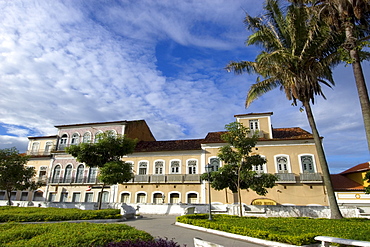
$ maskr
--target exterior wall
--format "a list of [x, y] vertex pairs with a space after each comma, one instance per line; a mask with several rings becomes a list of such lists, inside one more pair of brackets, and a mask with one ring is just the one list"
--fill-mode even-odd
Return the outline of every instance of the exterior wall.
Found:
[[357, 173], [346, 174], [346, 177], [358, 183], [364, 185], [362, 186], [367, 187], [369, 185], [370, 185], [367, 181], [364, 180], [366, 173], [367, 172], [355, 172]]
[[[30, 155], [50, 155], [52, 150], [55, 148], [57, 141], [57, 140], [56, 136], [54, 136], [49, 138], [39, 137], [29, 138], [29, 141], [27, 154]], [[48, 150], [48, 148], [46, 144], [48, 143], [50, 143], [52, 144]], [[37, 146], [37, 150], [36, 148]]]
[[[124, 161], [132, 163], [134, 176], [132, 180], [122, 185], [105, 186], [104, 191], [108, 194], [106, 201], [112, 203], [120, 203], [122, 199], [121, 195], [125, 193], [129, 195], [128, 203], [137, 203], [139, 193], [146, 195], [143, 202], [152, 204], [169, 203], [194, 203], [203, 204], [208, 203], [208, 183], [200, 180], [200, 175], [205, 172], [205, 165], [218, 156], [219, 148], [226, 143], [204, 143], [198, 150], [186, 151], [137, 152], [124, 157]], [[265, 140], [272, 138], [270, 118], [271, 113], [236, 116], [239, 121], [249, 127], [249, 119], [259, 119], [259, 128], [265, 132], [264, 140], [260, 140], [253, 150], [253, 154], [259, 154], [266, 158], [265, 172], [276, 174], [283, 177], [288, 175], [289, 180], [280, 178], [275, 187], [268, 190], [267, 196], [260, 196], [252, 191], [242, 191], [242, 202], [246, 204], [252, 204], [254, 200], [263, 198], [270, 199], [278, 204], [285, 205], [328, 205], [315, 147], [312, 139]], [[88, 202], [96, 202], [102, 185], [98, 180], [89, 180], [90, 168], [84, 165], [82, 174], [77, 174], [80, 163], [61, 149], [50, 156], [33, 156], [28, 165], [35, 167], [38, 175], [41, 167], [47, 167], [46, 174], [48, 178], [47, 185], [39, 189], [43, 194], [43, 199], [49, 201], [72, 203], [86, 202], [86, 195], [93, 194]], [[74, 133], [79, 133], [79, 142], [82, 142], [84, 133], [90, 132], [92, 141], [98, 131], [115, 130], [118, 134], [129, 133], [131, 138], [137, 138], [153, 141], [154, 139], [145, 121], [124, 122], [108, 124], [90, 124], [58, 126], [58, 137], [67, 134], [68, 138], [67, 145], [71, 145], [71, 138]], [[229, 190], [216, 191], [211, 189], [211, 203], [233, 204], [238, 202], [237, 196]], [[314, 159], [314, 172], [308, 175], [314, 175], [315, 179], [307, 180], [304, 176], [300, 159], [301, 155], [312, 155]], [[278, 173], [276, 161], [277, 156], [287, 157], [289, 166], [288, 172], [282, 174]], [[32, 142], [40, 141], [40, 147], [48, 141], [52, 140], [55, 146], [57, 137], [50, 138], [30, 138], [29, 151], [32, 150]], [[197, 160], [196, 174], [190, 174], [187, 164], [188, 160]], [[172, 174], [170, 165], [172, 160], [180, 161], [179, 174]], [[142, 160], [148, 162], [146, 174], [139, 174], [139, 164]], [[163, 162], [162, 174], [155, 174], [155, 161]], [[70, 174], [66, 178], [66, 170], [67, 166], [71, 166]], [[60, 172], [56, 175], [55, 166], [60, 166]], [[73, 197], [74, 193], [79, 193], [79, 198]], [[220, 161], [220, 166], [224, 165]]]

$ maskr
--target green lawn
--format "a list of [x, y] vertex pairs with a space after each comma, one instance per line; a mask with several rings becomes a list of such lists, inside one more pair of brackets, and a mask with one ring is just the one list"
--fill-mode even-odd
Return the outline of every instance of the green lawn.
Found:
[[274, 218], [252, 217], [242, 217], [226, 215], [214, 215], [214, 221], [208, 221], [208, 214], [200, 214], [198, 215], [191, 215], [181, 216], [177, 218], [178, 222], [189, 224], [212, 229], [263, 239], [268, 240], [296, 245], [302, 245], [315, 243], [314, 237], [318, 235], [366, 241], [370, 241], [370, 220], [356, 218], [336, 220], [330, 219], [295, 218]]
[[51, 221], [81, 220], [100, 219], [118, 219], [122, 217], [119, 209], [90, 210], [71, 209], [55, 208], [47, 208], [25, 207], [16, 207], [4, 206], [0, 208], [0, 222], [28, 222]]
[[51, 224], [47, 223], [41, 224], [30, 224], [7, 223], [3, 224], [0, 224], [0, 246], [23, 247], [77, 247], [103, 246], [111, 242], [118, 242], [128, 240], [151, 240], [154, 238], [149, 234], [124, 224], [105, 224], [83, 223], [55, 223]]

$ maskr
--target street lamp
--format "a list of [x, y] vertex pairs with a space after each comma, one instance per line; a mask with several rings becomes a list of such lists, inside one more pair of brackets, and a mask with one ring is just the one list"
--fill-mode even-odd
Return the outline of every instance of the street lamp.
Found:
[[209, 199], [209, 220], [212, 220], [211, 207], [211, 188], [210, 173], [212, 172], [213, 168], [214, 167], [209, 164], [208, 163], [205, 167], [205, 169], [208, 174], [208, 181], [209, 189], [208, 187]]

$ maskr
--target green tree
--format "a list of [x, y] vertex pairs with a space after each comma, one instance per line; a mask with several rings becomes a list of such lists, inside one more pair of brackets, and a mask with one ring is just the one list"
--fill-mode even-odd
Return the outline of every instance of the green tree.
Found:
[[285, 9], [281, 7], [279, 0], [267, 0], [264, 7], [266, 14], [261, 18], [254, 18], [247, 15], [245, 21], [247, 28], [255, 33], [248, 37], [246, 45], [260, 45], [263, 49], [254, 61], [230, 62], [227, 67], [228, 71], [233, 71], [239, 74], [246, 72], [259, 74], [257, 81], [249, 90], [246, 101], [246, 107], [263, 94], [273, 89], [278, 88], [285, 92], [286, 97], [296, 106], [299, 101], [305, 110], [312, 132], [327, 191], [331, 214], [331, 218], [343, 218], [337, 204], [323, 147], [311, 107], [317, 95], [325, 97], [322, 90], [321, 84], [328, 86], [334, 85], [331, 68], [341, 61], [337, 52], [337, 42], [341, 41], [340, 37], [335, 37], [329, 28], [318, 20], [303, 4], [291, 4]]
[[301, 0], [297, 2], [304, 2], [309, 3], [319, 16], [321, 18], [326, 22], [333, 31], [343, 34], [345, 37], [341, 45], [341, 51], [344, 53], [343, 60], [352, 65], [353, 72], [358, 93], [364, 123], [368, 146], [370, 151], [370, 103], [368, 91], [361, 63], [362, 59], [369, 59], [369, 52], [364, 51], [363, 48], [367, 46], [370, 36], [370, 31], [369, 27], [370, 23], [370, 0]]
[[[248, 137], [250, 133], [249, 129], [237, 122], [234, 122], [226, 125], [227, 132], [221, 138], [228, 143], [220, 149], [218, 156], [226, 164], [217, 171], [212, 172], [211, 175], [210, 180], [212, 188], [219, 190], [229, 188], [234, 193], [238, 193], [239, 209], [239, 215], [243, 216], [241, 191], [242, 189], [255, 191], [259, 195], [267, 195], [267, 188], [271, 188], [274, 186], [277, 179], [274, 175], [262, 173], [260, 174], [252, 170], [253, 166], [261, 166], [266, 163], [265, 159], [259, 155], [250, 155], [257, 142], [257, 136]], [[201, 179], [208, 180], [208, 174], [203, 174]]]
[[129, 181], [133, 176], [131, 164], [124, 162], [120, 159], [124, 156], [133, 152], [135, 148], [137, 141], [126, 137], [122, 135], [115, 136], [108, 132], [105, 132], [99, 136], [97, 143], [81, 143], [77, 145], [73, 145], [66, 148], [66, 152], [75, 157], [77, 161], [85, 163], [89, 167], [99, 167], [99, 175], [98, 177], [103, 184], [98, 201], [98, 209], [101, 209], [102, 197], [105, 185], [110, 184], [123, 183]]
[[11, 205], [11, 192], [15, 190], [34, 190], [40, 187], [42, 184], [38, 182], [33, 181], [35, 174], [34, 167], [27, 167], [26, 164], [29, 158], [29, 157], [18, 153], [20, 152], [14, 147], [12, 148], [4, 149], [0, 149], [0, 189], [5, 190], [8, 198], [8, 205]]
[[[364, 181], [365, 181], [370, 184], [370, 172], [368, 172], [365, 174]], [[365, 186], [365, 192], [366, 194], [370, 194], [370, 186], [369, 184], [366, 188]]]

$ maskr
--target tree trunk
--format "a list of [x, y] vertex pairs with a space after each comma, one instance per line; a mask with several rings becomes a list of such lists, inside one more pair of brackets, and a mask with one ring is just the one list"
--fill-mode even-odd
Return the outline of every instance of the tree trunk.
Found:
[[330, 210], [330, 219], [339, 219], [343, 218], [338, 206], [335, 195], [333, 187], [331, 181], [328, 165], [326, 159], [321, 140], [320, 136], [318, 132], [312, 111], [309, 101], [304, 101], [306, 102], [302, 102], [305, 108], [305, 111], [311, 128], [314, 139], [318, 157], [322, 171], [323, 176], [324, 180], [324, 184], [327, 192]]
[[11, 206], [12, 205], [11, 200], [11, 189], [10, 191], [8, 190], [5, 192], [7, 193], [8, 201], [8, 206]]
[[238, 182], [237, 180], [238, 186], [237, 185], [238, 192], [239, 208], [239, 213], [240, 217], [243, 217], [242, 203], [241, 196], [240, 182], [240, 178], [241, 164], [240, 165], [238, 168]]
[[104, 185], [103, 183], [101, 191], [98, 197], [98, 210], [101, 210], [102, 202], [102, 198], [104, 190], [105, 183]]
[[353, 36], [353, 32], [354, 24], [349, 22], [345, 24], [346, 41], [345, 48], [349, 51], [350, 57], [352, 61], [352, 67], [354, 75], [362, 112], [366, 135], [368, 148], [370, 152], [370, 104], [368, 92], [363, 72], [359, 55], [357, 48], [356, 50], [356, 45], [357, 39]]

